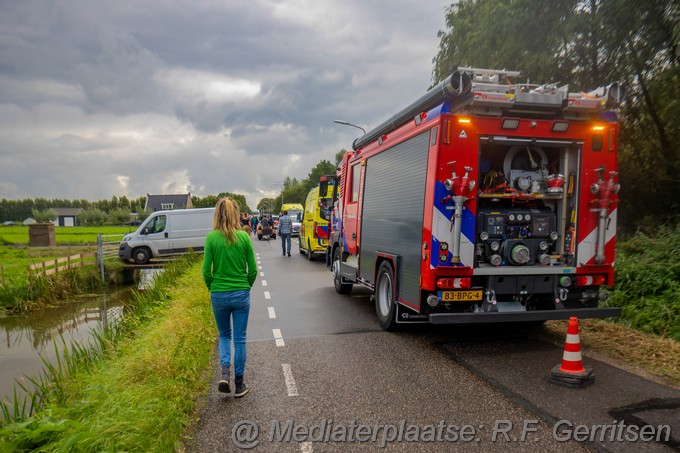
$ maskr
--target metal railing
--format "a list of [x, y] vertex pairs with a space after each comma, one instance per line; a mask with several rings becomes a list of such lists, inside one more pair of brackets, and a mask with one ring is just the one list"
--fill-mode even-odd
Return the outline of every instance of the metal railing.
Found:
[[121, 241], [125, 234], [113, 234], [105, 235], [99, 232], [97, 239], [97, 259], [101, 274], [102, 282], [105, 283], [105, 265], [104, 263], [106, 258], [114, 257], [117, 259]]

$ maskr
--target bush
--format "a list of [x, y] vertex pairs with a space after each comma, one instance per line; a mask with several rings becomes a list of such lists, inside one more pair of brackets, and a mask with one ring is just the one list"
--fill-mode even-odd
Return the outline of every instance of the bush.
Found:
[[90, 210], [82, 211], [79, 217], [81, 224], [85, 226], [101, 226], [107, 224], [109, 218], [107, 214], [100, 210], [95, 208]]
[[57, 219], [59, 215], [52, 209], [48, 209], [42, 210], [32, 209], [32, 216], [36, 222], [41, 223], [47, 223]]
[[628, 240], [618, 244], [616, 264], [616, 276], [614, 290], [608, 304], [622, 307], [622, 314], [618, 321], [642, 331], [670, 337], [680, 341], [680, 225], [673, 228], [663, 228], [652, 235], [638, 233]]
[[129, 209], [117, 209], [109, 213], [109, 220], [111, 224], [116, 225], [123, 225], [130, 221], [130, 213]]

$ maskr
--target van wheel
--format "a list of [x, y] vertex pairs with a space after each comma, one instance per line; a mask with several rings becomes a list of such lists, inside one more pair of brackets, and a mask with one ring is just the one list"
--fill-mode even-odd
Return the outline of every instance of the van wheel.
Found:
[[396, 317], [395, 315], [396, 307], [394, 299], [394, 292], [395, 288], [394, 281], [394, 273], [391, 264], [385, 260], [379, 268], [376, 281], [375, 298], [376, 312], [379, 323], [384, 330], [394, 330], [396, 323]]
[[150, 259], [150, 251], [146, 248], [139, 248], [134, 250], [133, 255], [133, 259], [136, 264], [146, 264]]
[[306, 256], [309, 261], [313, 261], [314, 260], [314, 256], [311, 250], [311, 244], [307, 243], [308, 247], [306, 252]]
[[339, 247], [335, 249], [333, 256], [333, 263], [332, 268], [334, 279], [334, 284], [336, 292], [340, 294], [349, 294], [352, 289], [352, 284], [343, 283], [342, 278], [340, 274], [340, 265], [341, 253]]

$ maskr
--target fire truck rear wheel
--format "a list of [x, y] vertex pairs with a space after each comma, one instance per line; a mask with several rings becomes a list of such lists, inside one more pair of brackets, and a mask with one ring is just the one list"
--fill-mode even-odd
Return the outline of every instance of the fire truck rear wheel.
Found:
[[333, 265], [334, 284], [336, 292], [340, 294], [350, 294], [353, 285], [351, 284], [342, 283], [342, 278], [340, 274], [340, 263], [341, 253], [339, 248], [336, 248], [333, 254]]
[[396, 306], [394, 300], [394, 274], [392, 266], [389, 262], [385, 261], [381, 265], [378, 271], [376, 282], [375, 296], [376, 312], [378, 320], [382, 328], [386, 330], [391, 330], [395, 328], [396, 324], [396, 315], [395, 317]]

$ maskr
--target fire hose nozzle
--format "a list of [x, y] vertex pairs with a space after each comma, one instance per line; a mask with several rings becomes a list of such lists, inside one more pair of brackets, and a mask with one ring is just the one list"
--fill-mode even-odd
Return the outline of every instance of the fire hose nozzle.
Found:
[[600, 188], [598, 184], [592, 184], [590, 188], [590, 190], [593, 195], [597, 195], [600, 191]]

